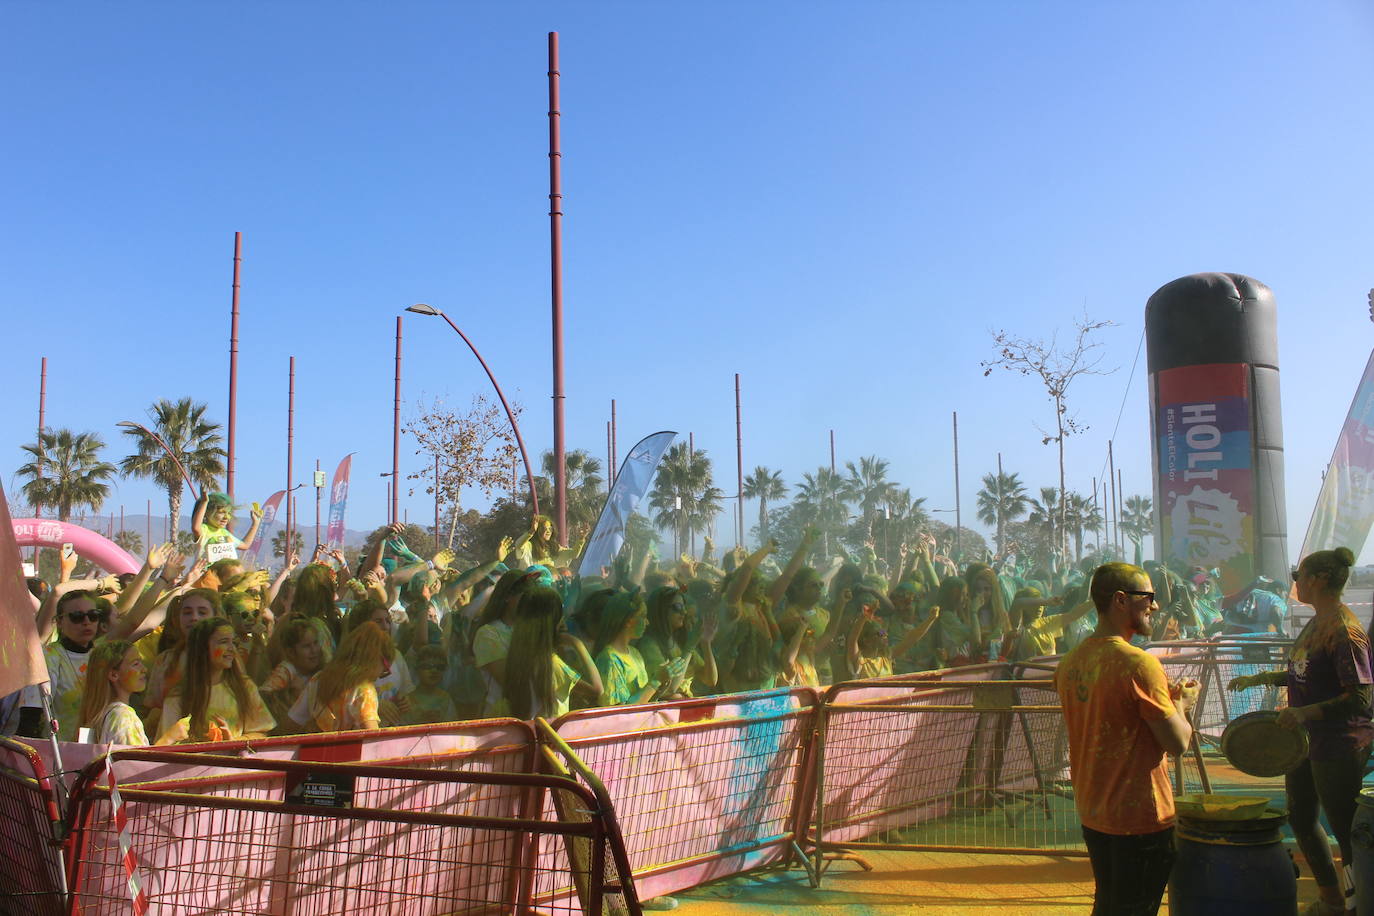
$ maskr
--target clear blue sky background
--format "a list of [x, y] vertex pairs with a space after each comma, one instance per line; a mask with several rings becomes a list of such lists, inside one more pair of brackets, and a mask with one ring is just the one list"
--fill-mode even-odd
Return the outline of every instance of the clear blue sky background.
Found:
[[[1, 46], [0, 303], [7, 331], [0, 377], [7, 400], [0, 452], [7, 490], [36, 420], [39, 356], [49, 356], [48, 423], [104, 435], [112, 461], [126, 453], [115, 425], [161, 397], [195, 396], [225, 419], [232, 232], [244, 231], [239, 498], [263, 498], [284, 484], [287, 356], [297, 356], [296, 480], [357, 451], [350, 528], [380, 523], [389, 461], [394, 314], [416, 300], [444, 307], [483, 350], [508, 392], [523, 403], [531, 450], [551, 447], [545, 32], [562, 32], [569, 445], [603, 455], [610, 399], [617, 398], [621, 448], [661, 427], [694, 432], [727, 492], [734, 483], [733, 372], [743, 374], [746, 465], [780, 468], [789, 483], [828, 459], [827, 431], [836, 429], [840, 461], [875, 453], [892, 459], [892, 476], [939, 509], [954, 506], [949, 414], [959, 411], [966, 521], [979, 476], [1003, 462], [1034, 487], [1055, 482], [1055, 456], [1034, 427], [1053, 420], [1042, 389], [1010, 373], [983, 378], [992, 327], [1046, 335], [1084, 313], [1119, 323], [1101, 336], [1116, 374], [1080, 380], [1071, 397], [1089, 432], [1069, 441], [1070, 487], [1087, 490], [1125, 401], [1115, 449], [1129, 492], [1150, 492], [1145, 358], [1131, 375], [1147, 296], [1174, 277], [1205, 270], [1243, 271], [1272, 286], [1279, 302], [1290, 541], [1297, 550], [1331, 448], [1373, 340], [1364, 293], [1373, 284], [1374, 11], [1356, 3], [520, 3], [6, 4]], [[405, 397], [467, 398], [488, 388], [478, 366], [439, 320], [406, 316]], [[123, 480], [112, 504], [141, 512], [152, 486]], [[421, 521], [430, 505], [420, 493], [402, 502]]]

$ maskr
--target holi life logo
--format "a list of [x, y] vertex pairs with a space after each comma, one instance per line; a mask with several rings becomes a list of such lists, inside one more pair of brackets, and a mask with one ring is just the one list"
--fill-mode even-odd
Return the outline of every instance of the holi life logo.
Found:
[[1204, 566], [1221, 566], [1231, 559], [1248, 552], [1244, 527], [1245, 515], [1241, 512], [1238, 502], [1228, 494], [1217, 490], [1195, 486], [1190, 492], [1178, 494], [1169, 513], [1169, 521], [1173, 555], [1186, 558], [1194, 564]]

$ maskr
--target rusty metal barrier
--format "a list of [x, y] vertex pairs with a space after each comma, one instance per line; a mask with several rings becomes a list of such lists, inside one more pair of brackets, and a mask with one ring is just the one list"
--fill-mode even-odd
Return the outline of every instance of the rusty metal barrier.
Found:
[[[119, 786], [128, 850], [121, 849], [104, 759], [93, 762], [77, 777], [69, 813], [71, 914], [128, 912], [132, 879], [157, 913], [307, 913], [430, 914], [502, 912], [556, 914], [612, 912], [605, 904], [608, 892], [622, 895], [631, 878], [615, 864], [625, 862], [623, 850], [613, 852], [609, 815], [594, 793], [571, 778], [541, 774], [458, 772], [408, 767], [196, 755], [189, 779], [159, 781], [156, 788]], [[185, 764], [185, 754], [130, 749], [109, 755], [116, 774], [122, 762]], [[543, 792], [554, 792], [587, 815], [565, 818], [538, 818]], [[535, 857], [535, 842], [542, 837], [582, 844], [587, 856]], [[219, 784], [252, 787], [252, 796], [207, 794]]]
[[599, 776], [617, 809], [640, 897], [648, 899], [763, 866], [807, 860], [796, 843], [807, 819], [811, 737], [819, 698], [809, 687], [668, 702], [648, 706], [579, 710], [560, 718], [554, 725], [559, 737]]
[[57, 839], [60, 819], [54, 787], [40, 756], [29, 745], [0, 736], [0, 887], [4, 888], [4, 911], [22, 916], [57, 916], [65, 911], [66, 891], [63, 860]]

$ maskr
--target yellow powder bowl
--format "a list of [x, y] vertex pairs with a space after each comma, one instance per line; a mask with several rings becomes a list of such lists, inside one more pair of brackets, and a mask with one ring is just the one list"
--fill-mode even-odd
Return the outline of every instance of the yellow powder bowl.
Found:
[[1270, 799], [1262, 797], [1198, 793], [1194, 793], [1175, 798], [1176, 814], [1187, 818], [1217, 821], [1227, 821], [1248, 820], [1260, 817], [1271, 803]]

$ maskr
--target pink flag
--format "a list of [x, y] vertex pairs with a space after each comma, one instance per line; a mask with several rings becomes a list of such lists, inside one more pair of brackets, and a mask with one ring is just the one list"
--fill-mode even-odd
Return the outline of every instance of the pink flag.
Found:
[[342, 548], [345, 535], [345, 515], [351, 467], [351, 452], [339, 464], [334, 474], [331, 486], [331, 496], [326, 541], [331, 548]]
[[279, 490], [271, 495], [263, 506], [263, 514], [259, 529], [260, 533], [247, 553], [256, 559], [263, 545], [268, 539], [267, 532], [277, 513], [278, 508], [286, 492]]

